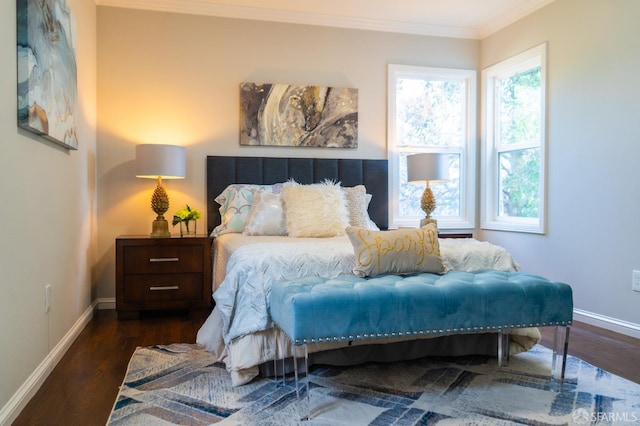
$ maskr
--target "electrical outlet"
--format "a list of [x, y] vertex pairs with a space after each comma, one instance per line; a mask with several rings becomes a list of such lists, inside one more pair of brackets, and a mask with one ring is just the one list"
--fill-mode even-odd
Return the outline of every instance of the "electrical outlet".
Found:
[[633, 291], [640, 292], [640, 270], [633, 270], [632, 275], [632, 289]]
[[47, 284], [46, 286], [45, 284], [45, 312], [47, 313], [50, 311], [51, 307], [51, 284]]

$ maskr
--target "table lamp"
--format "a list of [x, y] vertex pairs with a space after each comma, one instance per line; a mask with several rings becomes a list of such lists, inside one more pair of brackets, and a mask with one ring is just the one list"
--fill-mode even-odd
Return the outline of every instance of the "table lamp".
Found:
[[420, 221], [420, 228], [431, 222], [438, 224], [437, 221], [430, 216], [436, 207], [436, 200], [430, 187], [430, 183], [447, 181], [448, 177], [448, 168], [449, 170], [448, 154], [423, 153], [425, 154], [415, 154], [407, 156], [407, 182], [425, 182], [426, 186], [421, 199], [421, 207], [427, 216]]
[[152, 225], [152, 230], [151, 237], [170, 237], [171, 233], [169, 232], [168, 223], [163, 215], [169, 209], [169, 199], [165, 190], [162, 186], [162, 179], [180, 179], [185, 177], [186, 161], [186, 149], [181, 146], [156, 144], [142, 144], [136, 146], [136, 177], [157, 179], [157, 186], [151, 198], [151, 208], [157, 215]]

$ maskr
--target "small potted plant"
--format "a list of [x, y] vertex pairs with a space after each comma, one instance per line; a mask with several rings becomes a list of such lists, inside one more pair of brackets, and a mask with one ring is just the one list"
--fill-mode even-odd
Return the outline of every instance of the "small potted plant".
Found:
[[196, 235], [197, 219], [201, 219], [201, 213], [199, 210], [193, 209], [188, 205], [184, 205], [186, 206], [175, 213], [173, 217], [172, 224], [174, 226], [179, 223], [180, 225], [180, 233], [181, 237], [192, 237]]

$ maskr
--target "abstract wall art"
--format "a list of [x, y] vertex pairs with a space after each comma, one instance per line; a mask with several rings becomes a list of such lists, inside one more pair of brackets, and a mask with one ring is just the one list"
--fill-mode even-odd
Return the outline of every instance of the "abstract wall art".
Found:
[[76, 128], [77, 90], [77, 70], [75, 52], [75, 22], [70, 9], [65, 0], [17, 0], [17, 52], [18, 74], [17, 90], [18, 100], [18, 125], [45, 138], [69, 149], [78, 149], [78, 142]]
[[341, 88], [299, 85], [242, 83], [240, 87], [240, 145], [256, 145], [298, 147], [356, 148], [358, 139], [358, 90], [353, 88]]

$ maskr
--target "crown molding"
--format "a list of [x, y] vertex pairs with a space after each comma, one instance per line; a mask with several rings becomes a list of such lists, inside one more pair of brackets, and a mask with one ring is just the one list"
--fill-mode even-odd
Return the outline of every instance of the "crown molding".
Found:
[[388, 20], [382, 20], [291, 11], [223, 4], [218, 4], [205, 0], [95, 0], [96, 5], [155, 11], [212, 16], [230, 18], [286, 23], [322, 26], [375, 31], [402, 33], [407, 34], [458, 38], [477, 39], [479, 34], [475, 28], [448, 26], [428, 25], [412, 22], [404, 22]]
[[489, 23], [478, 30], [478, 38], [483, 39], [496, 32], [508, 26], [539, 9], [555, 1], [556, 0], [530, 0], [510, 10], [506, 13], [496, 18]]
[[391, 32], [418, 35], [470, 39], [481, 39], [505, 27], [555, 0], [529, 0], [510, 10], [487, 25], [480, 28], [457, 26], [434, 25], [412, 22], [321, 14], [308, 12], [280, 10], [267, 8], [217, 3], [213, 0], [95, 0], [96, 5], [165, 12], [211, 16], [284, 23], [311, 25], [385, 32]]

